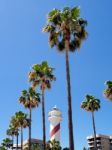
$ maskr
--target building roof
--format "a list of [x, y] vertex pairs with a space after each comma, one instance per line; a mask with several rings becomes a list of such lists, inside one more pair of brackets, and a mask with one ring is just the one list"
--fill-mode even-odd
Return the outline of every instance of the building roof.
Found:
[[[96, 134], [96, 139], [97, 137], [108, 138], [112, 138], [112, 136], [108, 135]], [[93, 136], [95, 135], [89, 135], [91, 136], [87, 136], [87, 140], [88, 140], [95, 137]]]

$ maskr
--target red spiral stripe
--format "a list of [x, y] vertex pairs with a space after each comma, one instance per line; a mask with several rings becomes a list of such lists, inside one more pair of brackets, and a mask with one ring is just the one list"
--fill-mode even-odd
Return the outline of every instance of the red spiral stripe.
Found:
[[58, 124], [54, 127], [50, 133], [50, 139], [60, 128], [60, 123]]

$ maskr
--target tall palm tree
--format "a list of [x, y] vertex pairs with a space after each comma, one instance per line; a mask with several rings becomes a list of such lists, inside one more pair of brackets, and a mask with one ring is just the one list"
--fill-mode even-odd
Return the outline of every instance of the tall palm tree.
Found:
[[10, 149], [13, 145], [12, 144], [12, 140], [10, 138], [7, 138], [3, 139], [3, 140], [1, 144], [2, 146], [8, 150], [9, 147]]
[[13, 150], [14, 137], [14, 130], [13, 132], [12, 128], [8, 129], [7, 128], [6, 134], [12, 137], [12, 150]]
[[[10, 124], [9, 127], [9, 129], [7, 129], [6, 134], [12, 137], [12, 145], [14, 143], [14, 136], [16, 136], [17, 138], [17, 140], [16, 147], [17, 145], [16, 149], [18, 150], [18, 145], [17, 147], [18, 144], [18, 133], [19, 135], [17, 127], [15, 127]], [[13, 150], [13, 146], [12, 146], [12, 150]]]
[[104, 91], [104, 96], [108, 99], [112, 101], [112, 81], [106, 81], [106, 83], [105, 83], [107, 87]]
[[29, 116], [27, 114], [22, 112], [23, 111], [18, 111], [20, 112], [16, 112], [14, 117], [16, 118], [18, 123], [18, 127], [20, 128], [21, 132], [21, 150], [23, 150], [23, 128], [25, 128], [29, 126], [29, 120], [27, 116]]
[[16, 116], [12, 116], [10, 123], [11, 129], [12, 127], [15, 131], [16, 141], [16, 150], [18, 150], [18, 139], [19, 133], [19, 129], [18, 118], [17, 120]]
[[81, 107], [82, 108], [87, 111], [92, 113], [92, 121], [93, 125], [94, 137], [94, 146], [95, 150], [97, 150], [96, 134], [96, 130], [94, 116], [94, 112], [99, 110], [100, 108], [100, 100], [96, 98], [95, 97], [90, 95], [86, 95], [86, 97], [84, 101], [82, 102]]
[[38, 107], [38, 106], [40, 102], [40, 94], [39, 93], [35, 93], [37, 92], [32, 88], [27, 89], [29, 90], [23, 90], [22, 92], [22, 96], [20, 96], [19, 101], [20, 103], [24, 105], [24, 107], [29, 109], [29, 118], [30, 122], [29, 127], [29, 150], [31, 150], [31, 129], [32, 115], [32, 109]]
[[70, 150], [74, 150], [74, 143], [73, 130], [72, 111], [72, 107], [71, 88], [70, 76], [69, 57], [69, 52], [74, 52], [80, 48], [82, 41], [86, 39], [87, 35], [87, 33], [85, 30], [85, 26], [87, 25], [87, 21], [83, 20], [85, 19], [80, 18], [80, 10], [78, 7], [68, 8], [70, 7], [65, 7], [62, 11], [57, 9], [53, 9], [48, 15], [47, 25], [43, 28], [43, 32], [48, 32], [49, 34], [49, 43], [52, 49], [55, 45], [59, 52], [65, 52], [66, 66], [66, 76], [67, 82], [68, 100], [68, 112], [69, 138], [69, 146]]
[[13, 146], [15, 133], [16, 132], [14, 127], [10, 126], [9, 125], [9, 129], [7, 129], [6, 134], [12, 137], [12, 150], [13, 150]]
[[43, 138], [44, 150], [46, 149], [46, 134], [45, 119], [45, 108], [44, 99], [45, 91], [48, 87], [49, 90], [51, 87], [51, 81], [55, 80], [55, 78], [53, 74], [53, 71], [54, 69], [50, 67], [46, 61], [44, 61], [40, 64], [33, 65], [32, 70], [29, 74], [29, 80], [32, 84], [32, 86], [34, 89], [38, 86], [39, 86], [42, 92], [42, 110], [43, 126]]

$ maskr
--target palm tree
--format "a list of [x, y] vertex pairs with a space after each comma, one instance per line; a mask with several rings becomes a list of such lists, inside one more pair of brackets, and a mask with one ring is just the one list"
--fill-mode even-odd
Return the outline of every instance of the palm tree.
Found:
[[29, 88], [27, 92], [27, 90], [23, 90], [22, 92], [22, 96], [19, 98], [19, 102], [24, 105], [24, 107], [29, 109], [29, 115], [30, 119], [29, 117], [30, 122], [29, 127], [29, 150], [31, 150], [31, 128], [32, 114], [32, 109], [38, 107], [38, 106], [40, 102], [40, 94], [35, 92], [36, 91], [32, 88]]
[[15, 133], [15, 128], [14, 128], [11, 126], [10, 125], [8, 130], [7, 128], [6, 134], [12, 137], [12, 150], [13, 150], [14, 137]]
[[11, 129], [12, 127], [15, 131], [15, 133], [14, 133], [16, 137], [16, 150], [18, 150], [18, 139], [19, 133], [19, 129], [18, 118], [17, 120], [16, 116], [12, 116], [10, 123]]
[[32, 143], [32, 150], [41, 150], [41, 149], [37, 143]]
[[106, 81], [106, 85], [107, 87], [104, 91], [104, 96], [108, 99], [112, 101], [112, 81]]
[[62, 150], [61, 145], [60, 147], [60, 142], [55, 140], [56, 139], [53, 140], [48, 142], [47, 146], [46, 147], [47, 150]]
[[69, 52], [73, 52], [79, 49], [83, 40], [85, 40], [87, 36], [87, 32], [85, 30], [85, 26], [87, 25], [87, 21], [83, 20], [85, 19], [80, 18], [80, 10], [78, 7], [68, 8], [70, 7], [65, 7], [62, 11], [57, 9], [53, 9], [48, 15], [47, 25], [43, 28], [43, 32], [48, 32], [49, 34], [49, 43], [52, 49], [55, 45], [59, 52], [65, 52], [66, 66], [66, 76], [67, 82], [68, 100], [68, 112], [69, 138], [69, 146], [70, 150], [74, 150], [74, 142], [73, 131], [72, 112], [72, 107], [71, 88], [70, 76], [69, 57]]
[[94, 144], [95, 150], [97, 150], [96, 134], [96, 130], [94, 116], [94, 112], [99, 110], [100, 108], [100, 100], [95, 98], [95, 97], [90, 95], [86, 95], [86, 97], [84, 101], [82, 102], [81, 107], [82, 108], [87, 111], [92, 113], [92, 121], [93, 125], [94, 137]]
[[10, 138], [7, 138], [3, 139], [3, 140], [1, 144], [2, 146], [8, 150], [9, 147], [10, 149], [13, 145], [12, 144], [12, 140]]
[[[41, 150], [40, 146], [38, 146], [40, 145], [36, 143], [32, 143], [31, 146], [31, 150]], [[23, 150], [29, 150], [29, 148], [27, 147]]]
[[8, 133], [6, 134], [12, 137], [12, 150], [13, 150], [13, 146], [14, 138], [14, 130], [13, 132], [12, 128], [8, 128], [10, 129], [7, 129], [6, 133]]
[[[17, 138], [17, 144], [15, 145], [18, 145], [18, 136], [19, 132], [18, 134], [18, 129], [13, 126], [10, 124], [9, 127], [9, 129], [7, 129], [6, 134], [12, 137], [12, 143], [13, 145], [14, 137], [15, 135]], [[13, 146], [12, 145], [12, 150], [13, 150]], [[17, 148], [18, 150], [18, 147]]]
[[2, 147], [1, 145], [0, 150], [8, 150], [3, 146]]
[[49, 67], [48, 63], [45, 61], [44, 60], [41, 64], [37, 64], [32, 66], [32, 70], [29, 74], [29, 80], [32, 84], [32, 86], [34, 89], [38, 86], [40, 86], [40, 88], [42, 92], [42, 110], [43, 126], [43, 138], [44, 150], [46, 149], [46, 134], [45, 119], [45, 110], [44, 97], [46, 88], [50, 89], [51, 87], [51, 81], [55, 80], [55, 78], [53, 74], [53, 70], [54, 70], [53, 68]]
[[27, 114], [26, 114], [21, 111], [15, 113], [15, 119], [16, 117], [18, 124], [19, 129], [20, 127], [21, 133], [21, 150], [23, 150], [23, 128], [25, 128], [29, 126], [29, 120], [27, 116]]

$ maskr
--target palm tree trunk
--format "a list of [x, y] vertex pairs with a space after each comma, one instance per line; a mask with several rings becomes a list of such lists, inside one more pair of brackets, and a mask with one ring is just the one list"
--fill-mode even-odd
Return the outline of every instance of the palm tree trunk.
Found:
[[31, 150], [31, 128], [32, 116], [32, 111], [30, 106], [29, 113], [30, 120], [29, 129], [29, 150]]
[[72, 115], [72, 105], [71, 107], [72, 103], [71, 94], [71, 90], [70, 75], [69, 60], [68, 52], [69, 48], [68, 45], [69, 47], [69, 41], [67, 40], [65, 41], [66, 55], [66, 74], [67, 84], [68, 98], [68, 121], [69, 135], [69, 148], [70, 150], [74, 150], [74, 143], [73, 130]]
[[94, 134], [94, 150], [97, 150], [97, 146], [96, 137], [96, 130], [94, 117], [94, 112], [92, 110], [92, 121]]
[[[16, 141], [16, 149], [18, 150], [18, 131], [17, 131], [16, 139], [17, 141]], [[17, 129], [18, 130], [18, 129]]]
[[13, 150], [14, 138], [13, 134], [12, 137], [12, 150]]
[[21, 125], [21, 150], [23, 150], [23, 127]]
[[42, 87], [42, 112], [43, 126], [43, 144], [44, 148], [43, 146], [44, 150], [46, 150], [46, 133], [45, 120], [45, 111], [44, 98], [44, 89]]

